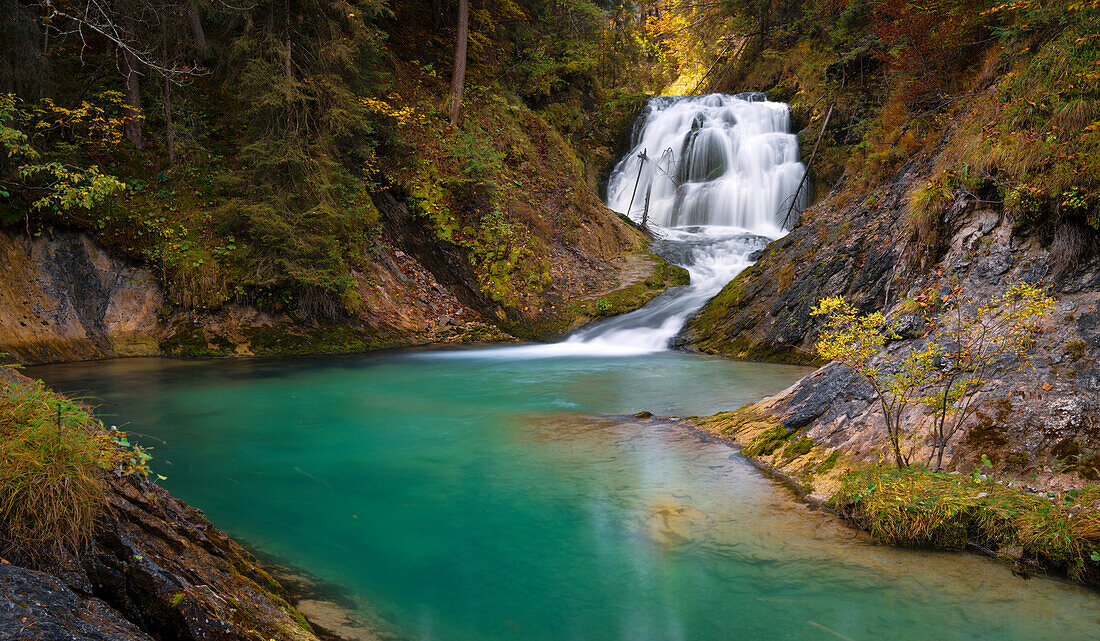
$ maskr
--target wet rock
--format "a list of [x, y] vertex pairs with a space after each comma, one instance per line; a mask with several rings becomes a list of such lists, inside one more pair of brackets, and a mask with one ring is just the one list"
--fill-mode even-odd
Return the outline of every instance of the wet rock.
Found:
[[870, 402], [872, 391], [870, 385], [865, 380], [857, 378], [845, 367], [835, 364], [831, 364], [819, 370], [799, 383], [791, 396], [784, 401], [783, 410], [787, 415], [782, 421], [783, 426], [790, 432], [801, 430], [830, 410], [838, 399], [846, 397], [854, 397], [866, 402]]
[[217, 529], [198, 511], [142, 477], [127, 477], [114, 480], [108, 500], [109, 512], [82, 565], [93, 594], [156, 637], [184, 641], [241, 641], [257, 637], [309, 641], [316, 638], [288, 603], [282, 587], [263, 570], [253, 556]]
[[10, 565], [0, 565], [0, 641], [152, 641], [151, 637], [143, 632], [100, 599], [83, 597], [77, 594], [55, 577], [39, 572]]

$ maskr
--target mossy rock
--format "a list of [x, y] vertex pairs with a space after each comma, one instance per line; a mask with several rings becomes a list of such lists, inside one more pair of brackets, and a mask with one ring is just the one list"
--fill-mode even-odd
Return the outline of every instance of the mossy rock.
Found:
[[[742, 453], [747, 456], [764, 456], [772, 454], [786, 443], [793, 434], [781, 425], [777, 425], [754, 437], [751, 442], [742, 449]], [[812, 439], [809, 444], [812, 446]]]

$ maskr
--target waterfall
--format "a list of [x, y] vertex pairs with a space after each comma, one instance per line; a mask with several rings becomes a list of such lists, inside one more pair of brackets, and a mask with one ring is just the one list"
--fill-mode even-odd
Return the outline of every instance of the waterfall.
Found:
[[[644, 221], [660, 240], [653, 243], [655, 252], [690, 271], [690, 285], [668, 290], [640, 309], [591, 325], [554, 344], [490, 350], [485, 355], [516, 357], [626, 355], [663, 351], [688, 319], [753, 260], [753, 256], [771, 241], [785, 234], [783, 222], [805, 169], [800, 162], [797, 137], [789, 132], [789, 111], [786, 104], [767, 101], [763, 94], [745, 93], [733, 96], [720, 94], [691, 97], [653, 97], [635, 124], [631, 150], [618, 162], [608, 182], [607, 205], [637, 222]], [[796, 214], [805, 203], [795, 202]]]
[[[800, 162], [797, 137], [789, 132], [789, 111], [786, 104], [767, 101], [762, 94], [749, 93], [733, 96], [717, 94], [695, 97], [659, 97], [651, 99], [635, 126], [631, 149], [615, 167], [608, 183], [607, 206], [640, 222], [644, 219], [661, 239], [653, 247], [668, 260], [686, 268], [691, 276], [691, 285], [664, 293], [643, 308], [583, 329], [554, 347], [558, 353], [587, 354], [633, 354], [664, 350], [691, 315], [753, 261], [751, 257], [769, 242], [785, 233], [781, 225], [805, 170]], [[796, 213], [805, 202], [796, 202]]]
[[640, 222], [649, 192], [648, 221], [664, 229], [691, 226], [734, 227], [767, 237], [780, 236], [782, 220], [803, 173], [796, 136], [789, 133], [789, 112], [786, 104], [767, 101], [762, 94], [745, 93], [734, 96], [717, 94], [683, 98], [660, 97], [651, 99], [635, 126], [632, 149], [613, 170], [608, 187], [608, 207]]

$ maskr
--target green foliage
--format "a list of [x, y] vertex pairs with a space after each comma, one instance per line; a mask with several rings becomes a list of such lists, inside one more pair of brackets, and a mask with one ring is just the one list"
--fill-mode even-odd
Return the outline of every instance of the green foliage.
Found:
[[948, 443], [976, 411], [975, 396], [994, 375], [1022, 367], [1033, 348], [1043, 320], [1050, 314], [1056, 303], [1043, 290], [1027, 283], [1015, 282], [1002, 295], [993, 297], [988, 304], [979, 306], [961, 299], [958, 286], [940, 297], [943, 311], [929, 319], [930, 331], [921, 343], [902, 352], [885, 350], [887, 342], [900, 337], [893, 328], [897, 321], [879, 312], [861, 314], [841, 297], [825, 298], [814, 308], [811, 315], [827, 317], [826, 326], [815, 348], [824, 359], [840, 363], [871, 384], [883, 416], [897, 467], [907, 467], [924, 435], [906, 421], [909, 410], [920, 405], [933, 414], [933, 425], [930, 433], [938, 470]]
[[[116, 68], [115, 45], [88, 33], [88, 48], [57, 37], [33, 67], [51, 80], [20, 85], [42, 88], [52, 99], [1, 117], [4, 148], [42, 154], [37, 160], [0, 159], [0, 220], [20, 220], [31, 233], [52, 224], [84, 229], [115, 250], [147, 263], [159, 274], [172, 307], [208, 311], [234, 301], [324, 322], [365, 312], [352, 273], [364, 271], [385, 234], [372, 195], [383, 188], [412, 196], [439, 239], [457, 243], [475, 269], [484, 294], [510, 308], [533, 307], [549, 280], [548, 245], [576, 225], [571, 221], [541, 220], [547, 210], [578, 210], [600, 167], [587, 168], [557, 127], [588, 157], [607, 162], [612, 138], [639, 99], [635, 67], [646, 66], [645, 88], [657, 86], [663, 64], [644, 32], [644, 18], [631, 3], [509, 1], [473, 7], [464, 127], [456, 132], [442, 122], [440, 108], [453, 52], [453, 15], [425, 21], [439, 7], [428, 0], [394, 3], [383, 0], [294, 0], [243, 7], [198, 3], [210, 49], [201, 52], [177, 12], [168, 12], [158, 21], [113, 5], [112, 16], [134, 20], [126, 35], [150, 63], [169, 57], [167, 84], [154, 68], [140, 68], [140, 112], [123, 104], [119, 75], [87, 70]], [[20, 13], [18, 25], [33, 43], [54, 26]], [[137, 120], [148, 148], [134, 150], [122, 138], [124, 124]], [[202, 59], [202, 72], [179, 71], [174, 61]], [[609, 105], [604, 115], [590, 105]]]
[[[29, 110], [21, 106], [16, 95], [0, 95], [0, 152], [4, 153], [0, 161], [0, 200], [27, 200], [31, 209], [50, 209], [58, 212], [78, 208], [89, 210], [116, 192], [125, 189], [125, 185], [115, 177], [102, 173], [98, 166], [78, 167], [55, 160], [45, 160], [42, 153], [31, 144], [31, 139], [20, 127], [29, 129], [40, 139], [53, 125], [50, 116], [62, 119], [63, 126], [71, 133], [78, 125], [90, 120], [107, 122], [104, 118], [103, 110], [86, 101], [80, 107], [71, 110], [58, 107], [46, 100], [39, 109]], [[96, 144], [109, 144], [116, 142], [114, 130], [109, 125], [96, 125], [91, 128], [97, 136]]]

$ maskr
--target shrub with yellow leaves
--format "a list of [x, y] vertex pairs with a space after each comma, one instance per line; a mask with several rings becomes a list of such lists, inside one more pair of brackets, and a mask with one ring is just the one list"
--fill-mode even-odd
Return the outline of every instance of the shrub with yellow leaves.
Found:
[[[823, 358], [840, 363], [871, 384], [884, 418], [894, 460], [898, 467], [909, 467], [919, 443], [930, 437], [936, 470], [941, 469], [947, 445], [977, 410], [976, 397], [993, 377], [1023, 367], [1034, 350], [1043, 320], [1051, 314], [1057, 302], [1037, 285], [1015, 281], [1001, 294], [975, 309], [972, 301], [964, 300], [958, 283], [940, 297], [943, 311], [927, 319], [929, 331], [916, 348], [892, 352], [886, 348], [888, 342], [899, 339], [897, 316], [876, 312], [864, 315], [841, 297], [822, 298], [810, 314], [826, 317], [826, 325], [815, 347]], [[922, 434], [906, 420], [909, 410], [922, 406], [933, 415], [930, 433]]]

